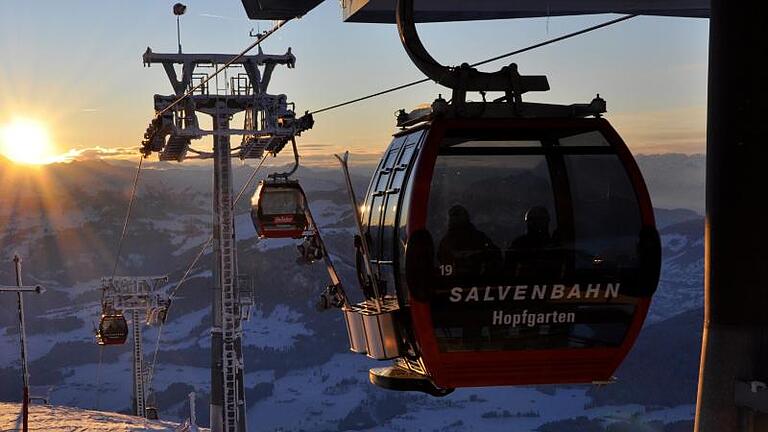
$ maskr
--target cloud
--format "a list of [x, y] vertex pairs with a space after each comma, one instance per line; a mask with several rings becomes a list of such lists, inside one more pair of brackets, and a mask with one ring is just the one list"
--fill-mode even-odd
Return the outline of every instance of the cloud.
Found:
[[62, 162], [69, 162], [79, 160], [114, 159], [123, 159], [129, 156], [138, 156], [138, 149], [135, 147], [121, 147], [109, 148], [98, 146], [94, 147], [81, 149], [71, 149], [57, 158]]

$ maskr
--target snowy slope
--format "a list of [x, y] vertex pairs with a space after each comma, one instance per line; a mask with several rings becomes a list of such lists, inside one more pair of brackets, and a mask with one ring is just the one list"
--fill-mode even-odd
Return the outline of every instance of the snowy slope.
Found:
[[[131, 431], [156, 431], [175, 432], [180, 424], [166, 421], [152, 421], [128, 415], [60, 406], [42, 405], [31, 405], [29, 416], [29, 426], [30, 430], [55, 432], [98, 431], [126, 432]], [[21, 430], [21, 404], [0, 402], [0, 431], [12, 431]], [[208, 429], [199, 429], [204, 432]]]
[[647, 323], [654, 323], [684, 312], [703, 307], [704, 281], [704, 221], [702, 216], [676, 223], [660, 229], [662, 244], [662, 266], [660, 282], [648, 316]]

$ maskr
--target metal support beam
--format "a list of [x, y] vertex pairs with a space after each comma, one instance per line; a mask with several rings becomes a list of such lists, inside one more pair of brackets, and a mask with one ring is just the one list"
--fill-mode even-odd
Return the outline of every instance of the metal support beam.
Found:
[[768, 184], [765, 169], [768, 151], [765, 141], [768, 134], [768, 79], [760, 65], [768, 60], [768, 39], [764, 34], [768, 6], [767, 2], [751, 2], [749, 6], [729, 0], [711, 0], [707, 161], [707, 208], [705, 232], [705, 318], [695, 430], [699, 432], [743, 432], [768, 430], [768, 415], [737, 403], [737, 390], [742, 382], [766, 381], [768, 373], [768, 225], [764, 221], [764, 199]]
[[[213, 199], [214, 251], [216, 262], [213, 295], [212, 361], [211, 378], [212, 385], [211, 400], [211, 432], [245, 432], [246, 428], [242, 346], [242, 325], [239, 305], [237, 299], [237, 256], [233, 209], [232, 174], [230, 152], [230, 139], [228, 135], [214, 134], [214, 194]], [[231, 113], [223, 98], [212, 113], [214, 130], [228, 130]]]

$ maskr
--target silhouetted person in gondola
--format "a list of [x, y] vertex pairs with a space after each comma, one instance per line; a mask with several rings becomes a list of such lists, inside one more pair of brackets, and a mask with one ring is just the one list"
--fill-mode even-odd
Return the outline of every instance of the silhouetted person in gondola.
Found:
[[556, 242], [556, 236], [550, 233], [550, 214], [544, 206], [533, 206], [525, 213], [526, 233], [514, 240], [508, 248], [505, 259], [505, 266], [507, 270], [512, 272], [512, 276], [518, 278], [535, 278], [556, 277], [556, 273], [561, 271], [562, 261], [561, 253], [555, 248]]
[[544, 247], [549, 245], [552, 239], [549, 230], [550, 217], [546, 208], [541, 206], [534, 206], [527, 211], [525, 215], [526, 230], [525, 234], [517, 238], [512, 242], [511, 247], [515, 249], [532, 249]]
[[440, 242], [437, 255], [440, 264], [452, 266], [449, 271], [444, 271], [444, 276], [454, 276], [458, 278], [491, 276], [497, 273], [502, 262], [501, 251], [486, 234], [476, 228], [471, 222], [468, 211], [462, 205], [454, 205], [449, 210], [448, 231]]

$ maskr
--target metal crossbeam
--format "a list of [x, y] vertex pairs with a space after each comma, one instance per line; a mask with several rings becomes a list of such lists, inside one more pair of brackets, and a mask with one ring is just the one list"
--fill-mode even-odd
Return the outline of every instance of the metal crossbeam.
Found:
[[[155, 111], [165, 113], [152, 121], [146, 132], [142, 152], [146, 155], [158, 151], [160, 161], [183, 161], [190, 150], [191, 141], [207, 135], [218, 136], [243, 135], [239, 158], [260, 158], [265, 150], [275, 154], [280, 151], [287, 141], [313, 126], [311, 114], [297, 119], [284, 94], [273, 95], [266, 92], [275, 67], [279, 65], [294, 66], [296, 57], [289, 51], [282, 55], [267, 55], [260, 51], [259, 54], [241, 57], [232, 63], [246, 72], [233, 75], [229, 83], [225, 81], [225, 89], [215, 88], [213, 92], [207, 86], [193, 93], [194, 84], [209, 77], [194, 71], [199, 66], [226, 63], [232, 57], [224, 54], [172, 54], [154, 53], [148, 48], [144, 55], [145, 65], [162, 64], [174, 90], [174, 95], [154, 95]], [[242, 129], [220, 128], [206, 130], [200, 129], [197, 111], [215, 116], [223, 100], [226, 109], [232, 115], [245, 111], [245, 124]], [[180, 79], [174, 65], [183, 65]], [[187, 95], [181, 104], [178, 98]]]
[[167, 299], [162, 292], [163, 285], [168, 282], [168, 276], [143, 276], [139, 277], [124, 277], [102, 278], [102, 287], [105, 303], [113, 309], [120, 311], [148, 311], [162, 307]]
[[[233, 54], [209, 53], [186, 53], [182, 54], [174, 53], [154, 53], [149, 46], [143, 56], [143, 61], [146, 66], [156, 63], [186, 64], [203, 65], [224, 64], [228, 62], [237, 55]], [[282, 64], [292, 68], [295, 64], [296, 59], [289, 48], [285, 54], [279, 55], [259, 53], [254, 55], [249, 55], [243, 56], [234, 62], [234, 64], [253, 64], [255, 65]]]
[[20, 293], [33, 292], [39, 294], [43, 293], [47, 290], [45, 288], [39, 285], [35, 285], [33, 286], [0, 286], [0, 292], [22, 292]]

